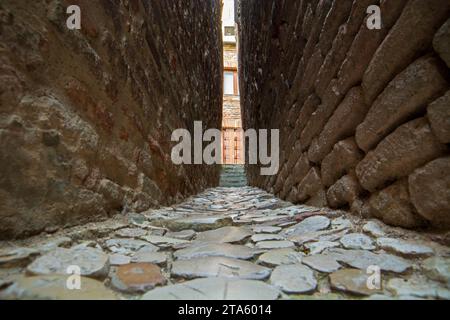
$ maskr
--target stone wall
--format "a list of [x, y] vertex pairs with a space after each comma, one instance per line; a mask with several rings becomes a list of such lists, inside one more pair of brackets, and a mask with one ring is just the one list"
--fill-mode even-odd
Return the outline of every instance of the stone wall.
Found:
[[[174, 166], [171, 161], [171, 132], [178, 128], [193, 129], [194, 120], [202, 120], [205, 128], [221, 128], [222, 74], [221, 6], [219, 0], [202, 2], [196, 1], [92, 0], [1, 0], [0, 8], [0, 238], [11, 238], [100, 219], [124, 210], [141, 212], [155, 206], [171, 204], [218, 183], [218, 168], [213, 166]], [[67, 5], [80, 5], [82, 29], [71, 31], [66, 27]]]
[[[431, 226], [450, 229], [450, 87], [449, 83], [450, 51], [450, 2], [438, 0], [359, 0], [355, 1], [327, 0], [247, 0], [240, 2], [240, 20], [241, 98], [243, 106], [244, 128], [280, 129], [280, 171], [276, 176], [262, 177], [256, 165], [248, 168], [248, 177], [251, 184], [265, 189], [293, 202], [347, 209], [359, 215], [379, 218], [392, 225], [410, 228]], [[382, 30], [370, 30], [367, 26], [367, 10], [370, 5], [377, 5], [381, 7]]]

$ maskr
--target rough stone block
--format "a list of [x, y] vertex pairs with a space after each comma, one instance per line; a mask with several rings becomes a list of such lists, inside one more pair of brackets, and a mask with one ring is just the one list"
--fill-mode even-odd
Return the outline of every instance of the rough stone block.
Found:
[[286, 198], [286, 201], [288, 201], [295, 204], [295, 203], [299, 202], [297, 200], [297, 194], [298, 192], [296, 187], [293, 187]]
[[349, 91], [345, 98], [328, 121], [318, 138], [314, 140], [309, 149], [308, 154], [310, 161], [317, 163], [321, 162], [326, 155], [330, 152], [335, 144], [336, 143], [341, 140], [354, 135], [356, 128], [364, 119], [369, 108], [365, 104], [363, 94], [360, 87], [355, 87]]
[[408, 2], [400, 17], [376, 52], [363, 78], [362, 86], [366, 96], [366, 103], [371, 104], [393, 78], [402, 70], [411, 63], [418, 53], [429, 47], [437, 30], [448, 17], [450, 10], [450, 3], [446, 1], [436, 0], [423, 1], [421, 0], [413, 0]]
[[311, 94], [305, 102], [298, 115], [298, 116], [294, 130], [296, 131], [299, 137], [301, 133], [307, 124], [311, 116], [320, 104], [320, 99], [315, 94]]
[[305, 204], [309, 206], [315, 206], [313, 207], [323, 208], [328, 206], [326, 193], [324, 189], [319, 189], [315, 194], [311, 196]]
[[324, 58], [320, 50], [318, 48], [310, 58], [306, 64], [305, 69], [302, 73], [301, 82], [301, 87], [299, 91], [298, 98], [296, 98], [300, 101], [305, 101], [306, 97], [313, 93], [314, 89], [314, 83], [316, 79]]
[[450, 157], [444, 157], [435, 160], [420, 168], [415, 171], [409, 177], [409, 190], [412, 202], [420, 215], [437, 227], [445, 229], [450, 228]]
[[371, 196], [369, 202], [370, 212], [373, 216], [382, 220], [386, 223], [395, 226], [407, 228], [414, 228], [424, 225], [424, 221], [416, 212], [413, 205], [411, 203], [408, 191], [408, 183], [406, 179], [404, 179]]
[[369, 199], [365, 198], [358, 198], [353, 201], [353, 202], [350, 207], [350, 209], [351, 213], [357, 216], [364, 218], [370, 218], [374, 216], [372, 216], [369, 204]]
[[333, 42], [332, 48], [329, 51], [319, 71], [315, 85], [316, 92], [322, 99], [331, 80], [335, 77], [354, 39], [354, 37], [358, 31], [366, 15], [366, 11], [369, 6], [378, 2], [375, 0], [363, 0], [359, 1], [353, 1], [352, 9], [346, 23], [340, 26], [337, 34]]
[[307, 154], [303, 153], [298, 160], [291, 174], [294, 178], [293, 182], [294, 184], [298, 184], [307, 175], [311, 168], [311, 166], [308, 160]]
[[361, 185], [367, 190], [373, 192], [388, 182], [399, 178], [406, 177], [417, 168], [438, 157], [447, 151], [447, 147], [439, 142], [434, 136], [428, 123], [425, 118], [419, 118], [401, 126], [379, 144], [375, 150], [368, 153], [366, 157], [357, 165], [356, 172]]
[[287, 177], [288, 173], [286, 169], [287, 166], [285, 165], [283, 166], [282, 166], [277, 177], [277, 179], [273, 188], [275, 194], [279, 194], [279, 193], [282, 189], [284, 185], [285, 180]]
[[327, 193], [327, 197], [329, 205], [333, 208], [338, 208], [348, 204], [352, 204], [356, 200], [363, 190], [354, 174], [350, 174], [343, 177], [336, 182], [333, 186], [328, 189]]
[[368, 113], [366, 118], [362, 124], [357, 128], [356, 136], [356, 140], [360, 148], [367, 152], [398, 126], [417, 114], [424, 111], [428, 103], [432, 101], [448, 88], [448, 84], [441, 74], [438, 63], [434, 58], [425, 57], [417, 60], [404, 71], [396, 77], [376, 100]]
[[321, 168], [322, 181], [325, 186], [328, 187], [332, 185], [347, 172], [356, 167], [359, 161], [363, 159], [364, 155], [358, 147], [353, 137], [348, 139], [338, 142], [333, 148], [332, 152], [322, 161]]
[[299, 158], [302, 154], [301, 150], [301, 146], [298, 140], [295, 144], [294, 148], [293, 148], [291, 153], [289, 154], [289, 158], [287, 164], [287, 170], [288, 172], [292, 172], [293, 169]]
[[448, 19], [439, 30], [436, 34], [433, 41], [433, 46], [436, 52], [440, 55], [441, 59], [445, 61], [448, 67], [450, 68], [450, 19]]
[[407, 1], [408, 0], [399, 0], [395, 1], [381, 1], [380, 6], [382, 14], [382, 28], [379, 30], [372, 30], [368, 29], [366, 23], [367, 19], [363, 22], [359, 31], [355, 38], [337, 75], [339, 90], [346, 92], [351, 88], [359, 84], [376, 50], [384, 39], [386, 35], [401, 13]]
[[312, 168], [305, 177], [300, 183], [297, 188], [298, 191], [297, 196], [298, 201], [303, 202], [316, 195], [319, 190], [323, 189], [323, 187], [320, 176], [320, 171], [316, 168]]
[[427, 111], [427, 117], [431, 125], [432, 130], [440, 142], [445, 143], [450, 143], [450, 90], [446, 94], [429, 105]]
[[314, 6], [312, 3], [308, 3], [304, 18], [303, 19], [302, 30], [302, 34], [303, 38], [307, 39], [308, 38], [312, 28], [314, 19]]
[[115, 209], [119, 209], [123, 206], [124, 202], [124, 197], [125, 193], [121, 187], [115, 183], [107, 179], [103, 179], [99, 182], [98, 187], [98, 192], [103, 195], [103, 196], [111, 207]]
[[308, 158], [306, 154], [301, 154], [298, 160], [293, 169], [289, 171], [290, 173], [284, 183], [284, 186], [280, 194], [281, 198], [285, 198], [289, 193], [291, 191], [292, 187], [296, 185], [303, 180], [303, 179], [308, 173], [311, 168]]
[[326, 21], [329, 18], [334, 0], [324, 0], [317, 2], [317, 6], [315, 8], [315, 12], [314, 23], [307, 43], [304, 50], [304, 55], [309, 59], [313, 52], [317, 49], [321, 50], [317, 45], [324, 30], [323, 28]]
[[343, 24], [348, 17], [353, 3], [350, 1], [333, 1], [329, 12], [324, 22], [323, 26], [318, 43], [318, 46], [323, 54], [329, 51], [332, 45], [341, 24]]

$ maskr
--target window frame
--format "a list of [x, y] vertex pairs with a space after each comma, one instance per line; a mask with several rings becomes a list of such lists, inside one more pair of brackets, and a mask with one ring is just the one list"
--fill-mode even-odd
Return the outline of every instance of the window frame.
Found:
[[[225, 96], [229, 96], [233, 95], [235, 96], [239, 96], [239, 80], [238, 75], [237, 68], [229, 67], [225, 67], [224, 70], [224, 94]], [[232, 94], [228, 93], [225, 92], [225, 73], [231, 74], [232, 72], [233, 76], [233, 92]]]

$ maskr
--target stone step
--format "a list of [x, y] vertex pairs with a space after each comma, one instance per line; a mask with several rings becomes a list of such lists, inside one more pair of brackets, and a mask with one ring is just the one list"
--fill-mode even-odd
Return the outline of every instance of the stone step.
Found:
[[245, 181], [245, 178], [246, 180], [245, 175], [223, 175], [220, 177], [228, 179], [244, 179]]
[[219, 180], [224, 181], [235, 182], [244, 181], [244, 182], [248, 179], [242, 178], [223, 178], [223, 177]]
[[245, 173], [245, 169], [223, 169], [222, 172], [225, 173]]
[[244, 175], [221, 175], [222, 178], [233, 179], [246, 179], [246, 176]]
[[242, 165], [223, 165], [222, 168], [221, 176], [220, 181], [220, 186], [223, 187], [242, 187], [247, 186], [247, 180], [245, 171], [245, 167]]

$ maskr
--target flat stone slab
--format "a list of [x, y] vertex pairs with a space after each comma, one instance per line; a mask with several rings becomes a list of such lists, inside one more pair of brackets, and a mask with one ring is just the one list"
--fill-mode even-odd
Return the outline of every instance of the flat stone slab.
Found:
[[228, 210], [224, 207], [220, 205], [210, 205], [209, 210], [216, 211], [225, 211]]
[[32, 246], [42, 253], [46, 253], [52, 251], [57, 248], [59, 247], [63, 247], [67, 248], [67, 247], [71, 246], [72, 242], [73, 242], [71, 238], [67, 237], [55, 237], [57, 238], [53, 238], [39, 242], [36, 244]]
[[256, 204], [256, 208], [259, 210], [270, 209], [274, 209], [278, 206], [277, 201], [278, 200], [272, 199], [271, 200], [264, 202]]
[[240, 242], [251, 236], [252, 232], [248, 228], [240, 227], [225, 227], [214, 230], [207, 231], [197, 234], [196, 241], [205, 242], [230, 243]]
[[69, 290], [67, 286], [68, 277], [60, 275], [53, 275], [51, 276], [44, 276], [22, 277], [15, 280], [13, 284], [6, 289], [0, 292], [0, 299], [23, 300], [117, 300], [117, 296], [113, 291], [106, 288], [102, 282], [89, 278], [81, 277], [81, 290]]
[[[259, 210], [258, 206], [271, 199], [271, 195], [248, 188], [244, 190], [210, 189], [202, 201], [197, 202], [192, 197], [182, 207], [157, 209], [156, 217], [152, 216], [154, 209], [145, 213], [144, 220], [138, 227], [131, 223], [104, 227], [100, 224], [78, 227], [63, 233], [75, 235], [68, 238], [54, 234], [55, 238], [41, 236], [24, 241], [16, 241], [19, 246], [31, 245], [33, 249], [12, 247], [7, 242], [8, 248], [0, 251], [0, 289], [1, 295], [21, 278], [21, 274], [27, 272], [30, 278], [43, 278], [56, 277], [68, 279], [67, 266], [80, 264], [85, 274], [82, 279], [89, 278], [109, 279], [101, 285], [99, 290], [122, 292], [121, 298], [140, 298], [136, 295], [148, 293], [149, 299], [176, 299], [186, 294], [188, 300], [198, 294], [200, 300], [213, 296], [217, 299], [264, 299], [259, 296], [268, 294], [269, 299], [282, 297], [319, 299], [331, 292], [338, 297], [349, 298], [348, 294], [370, 297], [385, 296], [394, 298], [435, 299], [449, 298], [450, 280], [450, 259], [446, 248], [425, 239], [414, 232], [389, 227], [376, 221], [364, 221], [330, 209], [323, 209], [315, 216], [309, 211], [302, 216], [287, 202], [276, 202], [277, 208]], [[256, 218], [266, 222], [256, 225], [214, 225], [213, 230], [196, 231], [192, 228], [174, 231], [152, 225], [153, 221], [193, 221], [203, 228], [223, 219], [230, 221], [243, 217], [252, 223]], [[385, 287], [382, 295], [372, 290], [365, 292], [363, 286], [368, 277], [367, 270], [368, 266], [379, 266], [383, 273], [382, 280]], [[77, 250], [97, 250], [109, 260], [108, 268], [102, 272], [103, 263], [98, 263], [88, 255], [73, 254]], [[309, 288], [302, 287], [305, 282], [299, 269], [306, 269], [312, 274]], [[65, 250], [73, 252], [51, 260], [48, 256], [59, 250]], [[206, 285], [200, 288], [185, 287], [196, 278]], [[210, 205], [220, 205], [227, 213], [211, 212]], [[233, 292], [236, 282], [247, 278], [250, 285], [241, 285]], [[151, 272], [136, 267], [142, 264], [155, 266]], [[25, 269], [35, 267], [38, 261], [41, 274], [37, 274]], [[334, 287], [330, 287], [330, 275], [334, 275]], [[336, 272], [350, 269], [354, 270], [341, 274]], [[75, 245], [71, 249], [55, 248], [61, 246], [66, 247]], [[117, 272], [128, 268], [128, 272], [122, 274]], [[35, 297], [40, 297], [37, 288]], [[104, 288], [105, 284], [113, 289]]]
[[280, 291], [272, 286], [260, 281], [248, 280], [236, 280], [220, 278], [209, 278], [205, 279], [197, 279], [178, 284], [168, 286], [161, 288], [157, 288], [145, 294], [141, 300], [259, 300], [276, 300], [280, 295]]
[[308, 266], [317, 271], [324, 273], [330, 273], [334, 272], [338, 270], [342, 267], [334, 258], [326, 255], [320, 254], [316, 254], [318, 255], [313, 255], [305, 257], [303, 259], [302, 263]]
[[252, 259], [258, 252], [253, 249], [243, 245], [239, 245], [216, 243], [194, 243], [193, 245], [187, 248], [179, 250], [174, 253], [174, 257], [181, 260], [185, 260], [189, 259], [216, 256], [247, 260]]
[[450, 290], [444, 287], [439, 283], [432, 281], [426, 279], [422, 277], [414, 277], [409, 279], [404, 279], [398, 278], [390, 279], [386, 285], [387, 289], [396, 295], [401, 296], [411, 296], [421, 298], [427, 298], [449, 300], [450, 298]]
[[317, 281], [312, 270], [308, 267], [301, 264], [294, 264], [292, 265], [282, 265], [275, 268], [270, 278], [270, 283], [275, 286], [279, 288], [286, 293], [308, 293], [314, 291], [317, 287]]
[[232, 226], [233, 222], [232, 218], [224, 215], [220, 215], [218, 216], [213, 216], [195, 217], [185, 218], [170, 220], [163, 220], [153, 221], [152, 223], [157, 226], [162, 226], [172, 231], [193, 230], [199, 232], [217, 229], [226, 226]]
[[372, 252], [364, 250], [349, 250], [337, 248], [329, 249], [329, 250], [326, 254], [331, 256], [339, 262], [343, 263], [352, 267], [366, 271], [369, 266], [379, 266], [381, 270], [390, 272], [399, 273], [403, 273], [409, 270], [412, 266], [410, 262], [402, 258], [388, 254], [376, 254]]
[[167, 229], [153, 226], [148, 223], [149, 224], [145, 226], [145, 229], [148, 230], [148, 235], [163, 236], [168, 236], [167, 233], [168, 235]]
[[269, 226], [265, 226], [261, 225], [263, 226], [253, 226], [252, 228], [255, 233], [261, 233], [272, 234], [280, 232], [282, 229], [281, 227]]
[[167, 281], [161, 273], [161, 269], [156, 265], [149, 263], [131, 263], [133, 264], [124, 265], [117, 268], [111, 277], [111, 285], [118, 290], [125, 293], [143, 293], [154, 288], [159, 285], [164, 285]]
[[322, 253], [325, 250], [329, 248], [339, 247], [341, 245], [340, 244], [336, 242], [326, 241], [319, 241], [317, 242], [311, 242], [304, 245], [305, 248], [309, 251], [309, 255], [313, 255]]
[[353, 227], [353, 223], [349, 220], [343, 217], [338, 217], [338, 218], [331, 220], [331, 229], [335, 231], [340, 231], [350, 229], [354, 228]]
[[82, 247], [70, 249], [58, 248], [42, 256], [37, 259], [27, 267], [27, 272], [32, 275], [68, 275], [68, 267], [72, 266], [76, 266], [80, 267], [81, 275], [84, 276], [103, 279], [107, 276], [110, 268], [109, 257], [103, 251], [96, 249], [87, 247], [83, 248]]
[[193, 239], [196, 234], [197, 233], [193, 230], [182, 230], [184, 231], [174, 232], [169, 232], [164, 236], [181, 240], [185, 240], [189, 241]]
[[415, 256], [425, 257], [433, 255], [434, 253], [433, 249], [427, 246], [419, 244], [415, 242], [398, 239], [390, 238], [377, 238], [377, 245], [381, 248], [388, 251], [401, 255], [410, 257]]
[[288, 240], [292, 241], [299, 245], [302, 245], [309, 242], [322, 241], [337, 241], [349, 231], [347, 230], [340, 231], [332, 230], [322, 230], [324, 231], [319, 231], [307, 233], [300, 235], [296, 235], [290, 236], [289, 235]]
[[295, 244], [293, 242], [285, 240], [281, 241], [263, 241], [259, 242], [254, 246], [258, 249], [267, 250], [276, 249], [295, 248]]
[[11, 249], [6, 249], [0, 250], [0, 267], [5, 268], [23, 267], [29, 264], [34, 258], [40, 254], [38, 250], [33, 249], [29, 248], [15, 248]]
[[363, 227], [363, 231], [375, 237], [384, 237], [386, 233], [385, 232], [380, 224], [381, 223], [379, 223], [375, 221], [368, 221]]
[[147, 236], [142, 237], [142, 239], [154, 245], [162, 247], [170, 247], [180, 245], [187, 244], [190, 242], [189, 241], [172, 238], [164, 236], [149, 235]]
[[113, 235], [116, 230], [127, 227], [128, 223], [123, 219], [118, 220], [116, 219], [111, 219], [101, 222], [95, 222], [91, 223], [68, 230], [66, 235], [75, 241], [79, 240], [83, 240], [85, 238], [94, 236], [100, 238], [104, 238]]
[[282, 249], [272, 250], [263, 254], [259, 257], [257, 262], [264, 265], [273, 266], [293, 264], [297, 264], [301, 262], [303, 258], [303, 254], [292, 249], [288, 248], [289, 249]]
[[156, 264], [162, 266], [166, 265], [167, 263], [168, 258], [168, 254], [164, 252], [138, 252], [131, 258], [131, 262], [136, 263], [149, 263]]
[[282, 235], [290, 236], [299, 235], [324, 230], [330, 227], [331, 222], [329, 218], [322, 216], [314, 216], [308, 218], [297, 224], [281, 232]]
[[276, 224], [285, 221], [285, 219], [289, 217], [287, 216], [283, 216], [260, 214], [257, 215], [253, 214], [249, 214], [247, 215], [239, 216], [234, 219], [235, 223], [242, 224], [261, 224], [265, 223], [270, 224]]
[[407, 301], [414, 300], [424, 300], [424, 299], [412, 296], [391, 296], [383, 294], [375, 294], [373, 295], [372, 295], [363, 299], [364, 300], [379, 300], [383, 301], [400, 300], [409, 300]]
[[149, 232], [145, 230], [140, 228], [125, 228], [123, 229], [118, 230], [115, 232], [115, 236], [123, 238], [138, 238], [144, 236]]
[[286, 215], [272, 215], [270, 216], [266, 216], [252, 219], [251, 222], [256, 224], [261, 223], [272, 222], [283, 221], [290, 218], [290, 216]]
[[286, 221], [282, 221], [276, 224], [277, 226], [282, 228], [283, 229], [296, 225], [296, 222], [295, 221], [291, 221], [285, 222]]
[[131, 262], [131, 258], [128, 256], [123, 255], [119, 254], [111, 254], [109, 258], [111, 267], [112, 266], [119, 266], [128, 264]]
[[159, 248], [147, 242], [142, 240], [130, 239], [110, 239], [105, 242], [106, 247], [112, 252], [120, 254], [129, 255], [145, 247], [147, 251], [153, 251], [155, 252], [159, 250]]
[[79, 248], [87, 248], [85, 247], [96, 248], [102, 250], [100, 245], [95, 241], [89, 240], [85, 241], [84, 241], [72, 247], [72, 249]]
[[350, 233], [352, 234], [347, 234], [343, 236], [340, 240], [340, 242], [343, 246], [344, 248], [349, 249], [371, 250], [373, 250], [376, 248], [371, 238], [363, 234], [357, 233]]
[[263, 280], [269, 277], [271, 272], [270, 268], [263, 267], [247, 261], [222, 257], [206, 257], [208, 258], [203, 258], [187, 260], [178, 260], [173, 263], [172, 268], [172, 276], [181, 277], [190, 279], [194, 278], [209, 277], [238, 278], [252, 280]]
[[280, 235], [276, 234], [265, 234], [259, 233], [261, 234], [256, 234], [251, 237], [251, 239], [253, 242], [270, 241], [281, 241], [286, 240], [286, 238]]
[[129, 223], [140, 226], [146, 224], [147, 220], [147, 218], [145, 215], [137, 213], [128, 213], [127, 218]]
[[366, 271], [355, 269], [343, 269], [330, 274], [330, 284], [333, 289], [353, 294], [365, 296], [368, 296], [382, 292], [376, 289], [370, 289], [368, 285], [369, 276]]
[[450, 258], [442, 257], [432, 257], [423, 261], [422, 268], [425, 274], [431, 279], [439, 281], [446, 284], [450, 289]]

